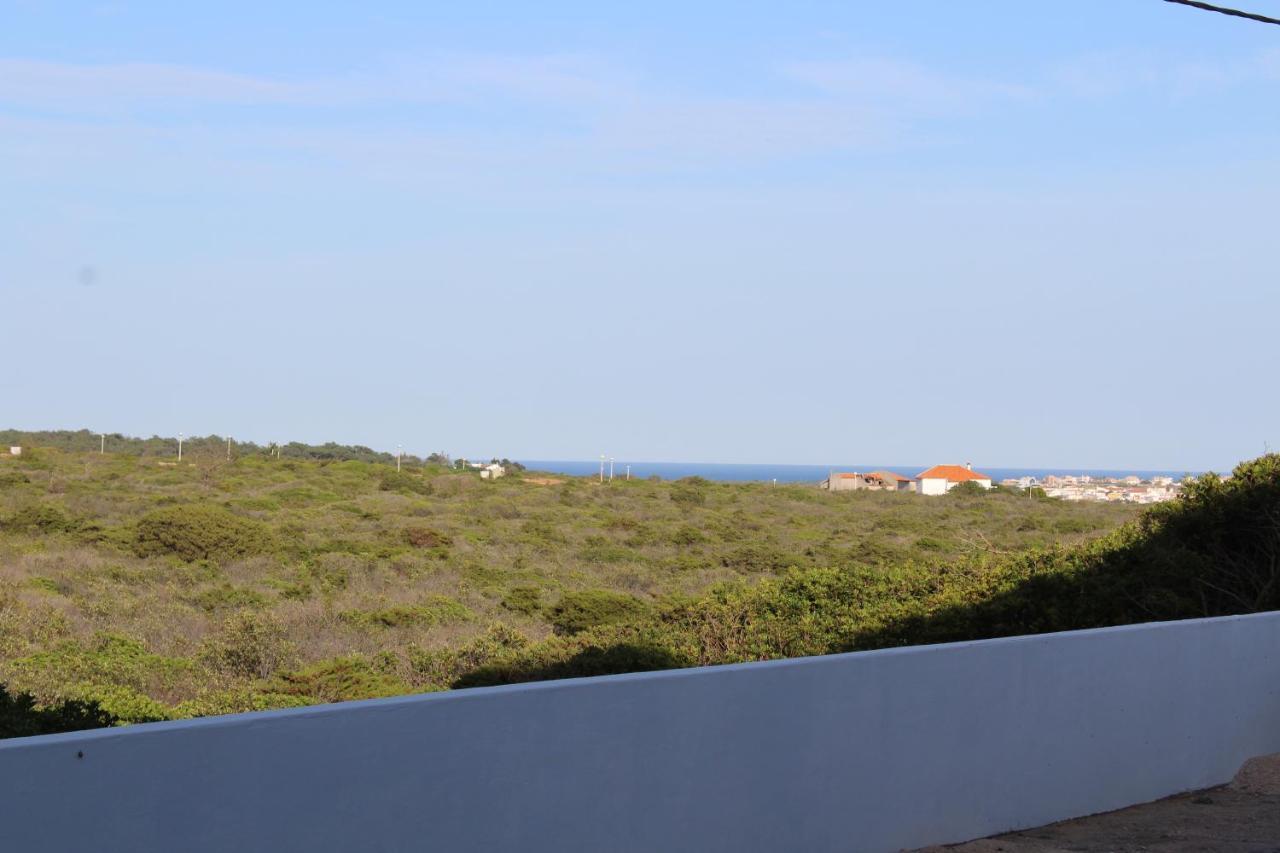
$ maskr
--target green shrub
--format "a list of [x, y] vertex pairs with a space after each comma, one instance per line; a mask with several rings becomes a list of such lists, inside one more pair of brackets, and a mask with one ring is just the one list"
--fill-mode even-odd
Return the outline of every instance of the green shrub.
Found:
[[0, 738], [24, 737], [106, 727], [117, 724], [116, 718], [92, 701], [64, 700], [42, 705], [29, 693], [11, 693], [6, 685], [0, 683]]
[[444, 555], [453, 543], [452, 536], [430, 529], [422, 527], [409, 527], [404, 530], [404, 540], [413, 547], [432, 550]]
[[3, 522], [3, 528], [8, 531], [35, 534], [70, 533], [80, 530], [81, 524], [72, 518], [59, 506], [48, 504], [34, 504], [22, 508]]
[[698, 477], [692, 477], [678, 480], [672, 484], [669, 495], [671, 500], [682, 506], [688, 507], [705, 505], [707, 498], [706, 481]]
[[459, 601], [443, 596], [430, 596], [420, 604], [395, 606], [376, 610], [348, 610], [338, 614], [342, 620], [356, 627], [401, 627], [414, 625], [431, 626], [463, 622], [474, 618], [474, 613]]
[[0, 471], [0, 488], [12, 487], [22, 485], [29, 484], [30, 480], [25, 474], [19, 471]]
[[214, 670], [238, 678], [263, 679], [290, 665], [296, 654], [293, 644], [287, 639], [282, 625], [271, 616], [252, 612], [244, 612], [229, 617], [223, 622], [217, 634], [203, 642], [199, 658]]
[[702, 531], [691, 525], [686, 524], [679, 527], [672, 533], [671, 540], [674, 545], [685, 548], [694, 546], [704, 542], [706, 538]]
[[282, 693], [262, 692], [249, 688], [236, 688], [226, 690], [207, 692], [178, 704], [170, 712], [171, 719], [179, 719], [241, 713], [314, 705], [314, 700], [307, 697]]
[[226, 610], [246, 608], [261, 608], [267, 604], [267, 597], [253, 589], [225, 583], [205, 589], [195, 595], [192, 600], [197, 607], [209, 613]]
[[226, 561], [271, 551], [273, 545], [272, 538], [266, 528], [258, 522], [235, 515], [218, 506], [198, 504], [169, 507], [153, 511], [145, 515], [138, 521], [134, 538], [134, 552], [143, 557], [172, 555], [186, 561], [202, 560]]
[[585, 590], [565, 593], [549, 613], [548, 618], [558, 634], [572, 635], [593, 627], [633, 620], [647, 614], [650, 608], [642, 601], [628, 594], [604, 590]]
[[62, 586], [53, 579], [41, 576], [33, 576], [28, 579], [28, 585], [32, 588], [44, 592], [56, 594], [64, 594], [64, 590]]
[[779, 572], [789, 567], [804, 564], [806, 560], [787, 553], [767, 542], [755, 542], [748, 545], [741, 546], [724, 555], [721, 560], [723, 566], [744, 572]]
[[434, 493], [434, 488], [431, 482], [420, 475], [403, 472], [388, 471], [382, 474], [379, 483], [379, 490], [409, 495], [430, 495]]
[[499, 660], [506, 660], [529, 647], [529, 640], [518, 632], [498, 622], [489, 626], [484, 633], [459, 647], [436, 649], [410, 648], [408, 660], [412, 681], [416, 686], [437, 689], [446, 689], [465, 674]]
[[630, 548], [615, 544], [607, 538], [600, 536], [589, 536], [577, 553], [579, 558], [588, 563], [617, 563], [637, 559], [638, 555]]
[[125, 684], [96, 684], [74, 685], [67, 690], [64, 702], [74, 702], [84, 707], [96, 707], [111, 718], [115, 725], [163, 721], [170, 718], [168, 706]]
[[543, 604], [541, 598], [541, 591], [538, 587], [526, 586], [521, 586], [510, 589], [502, 600], [501, 604], [505, 609], [528, 616], [534, 615], [542, 611]]
[[302, 698], [323, 703], [357, 700], [412, 693], [412, 688], [392, 673], [375, 666], [366, 657], [350, 656], [317, 663], [296, 671], [279, 675], [267, 685], [267, 692]]

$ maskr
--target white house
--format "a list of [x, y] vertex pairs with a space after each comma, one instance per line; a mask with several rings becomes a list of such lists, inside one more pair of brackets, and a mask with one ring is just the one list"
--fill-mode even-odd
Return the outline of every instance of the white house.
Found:
[[480, 475], [482, 479], [496, 479], [505, 475], [505, 469], [501, 464], [493, 463], [481, 468]]
[[917, 493], [924, 495], [943, 495], [960, 483], [965, 482], [975, 482], [984, 489], [992, 488], [992, 480], [990, 476], [973, 471], [970, 463], [964, 466], [956, 465], [941, 465], [935, 466], [917, 475], [918, 488]]

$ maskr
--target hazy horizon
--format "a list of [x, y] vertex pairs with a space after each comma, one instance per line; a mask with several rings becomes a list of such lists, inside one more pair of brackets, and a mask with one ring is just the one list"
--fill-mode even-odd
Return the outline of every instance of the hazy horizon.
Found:
[[[1174, 472], [1196, 474], [1208, 471], [1227, 473], [1243, 459], [1219, 466], [1198, 468], [1177, 465], [1145, 466], [1058, 465], [1054, 464], [1010, 465], [997, 460], [953, 459], [919, 460], [912, 462], [872, 462], [865, 459], [861, 462], [822, 460], [776, 460], [657, 459], [629, 456], [625, 457], [605, 455], [606, 466], [611, 457], [616, 465], [666, 465], [818, 468], [830, 466], [871, 470], [878, 467], [907, 470], [915, 468], [922, 470], [936, 464], [973, 464], [975, 468], [1011, 471], [1109, 472], [1155, 473]], [[424, 458], [434, 452], [444, 452], [452, 458], [473, 461], [507, 458], [524, 463], [576, 463], [586, 465], [599, 465], [600, 454], [559, 457], [531, 454], [514, 454], [503, 451], [471, 452], [457, 452], [444, 447], [413, 446], [404, 442], [401, 446], [405, 454]], [[258, 438], [206, 431], [183, 432], [186, 440], [216, 436], [222, 439], [230, 437], [234, 442], [251, 443], [260, 447], [275, 443], [299, 442], [310, 445], [331, 443], [363, 446], [376, 452], [395, 454], [398, 445], [385, 446], [340, 441], [331, 438], [305, 439], [294, 437], [272, 438]], [[93, 435], [120, 435], [127, 439], [158, 439], [176, 442], [176, 433], [168, 435], [156, 433], [137, 434], [116, 430], [97, 430], [85, 428], [16, 427], [0, 425], [0, 430], [11, 429], [22, 432], [87, 431]]]
[[[553, 459], [594, 458], [601, 452], [650, 460], [994, 459], [1011, 468], [1062, 460], [1103, 469], [1224, 469], [1280, 440], [1273, 319], [1280, 311], [1271, 229], [1280, 171], [1280, 112], [1264, 109], [1280, 84], [1280, 49], [1272, 29], [1161, 2], [938, 4], [927, 12], [884, 4], [651, 4], [633, 10], [579, 2], [443, 7], [389, 1], [375, 9], [294, 3], [196, 8], [151, 2], [44, 4], [0, 1], [0, 229], [10, 237], [0, 255], [0, 420], [42, 428], [63, 423], [132, 434], [199, 432]], [[1258, 12], [1280, 13], [1280, 0], [1257, 0]]]

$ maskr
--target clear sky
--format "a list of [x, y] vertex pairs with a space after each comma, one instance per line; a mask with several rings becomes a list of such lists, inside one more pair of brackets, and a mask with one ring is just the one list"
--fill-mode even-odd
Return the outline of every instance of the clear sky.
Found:
[[[922, 2], [370, 3], [0, 2], [0, 426], [350, 442], [508, 457], [816, 463], [865, 460], [1017, 466], [1222, 468], [1280, 442], [1277, 239], [1280, 175], [1280, 30], [1152, 0]], [[1249, 9], [1280, 16], [1280, 0], [1247, 0]]]

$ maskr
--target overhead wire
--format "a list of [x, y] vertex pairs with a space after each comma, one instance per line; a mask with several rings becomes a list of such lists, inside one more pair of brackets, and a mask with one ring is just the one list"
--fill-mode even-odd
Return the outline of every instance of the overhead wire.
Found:
[[1259, 14], [1214, 5], [1196, 0], [1165, 0], [1165, 2], [1174, 3], [1221, 14], [1250, 20], [1263, 23], [1280, 25], [1280, 19], [1270, 17]]

